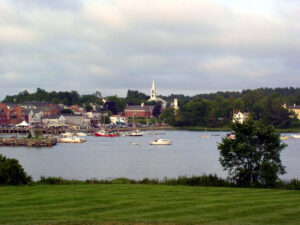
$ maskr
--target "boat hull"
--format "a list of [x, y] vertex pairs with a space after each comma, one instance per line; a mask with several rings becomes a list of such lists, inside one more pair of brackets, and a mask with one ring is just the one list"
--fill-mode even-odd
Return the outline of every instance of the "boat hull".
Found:
[[95, 131], [94, 136], [103, 137], [116, 137], [120, 135], [116, 134], [101, 134], [96, 132]]

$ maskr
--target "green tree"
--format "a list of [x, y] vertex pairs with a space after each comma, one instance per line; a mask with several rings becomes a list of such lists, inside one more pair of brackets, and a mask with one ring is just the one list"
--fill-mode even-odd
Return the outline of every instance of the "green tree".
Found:
[[0, 184], [16, 185], [21, 184], [25, 184], [29, 183], [32, 179], [31, 177], [27, 175], [22, 167], [16, 159], [11, 159], [7, 158], [0, 154]]
[[156, 104], [153, 109], [153, 116], [157, 118], [160, 114], [161, 116], [162, 108], [161, 104]]
[[266, 187], [272, 187], [278, 179], [278, 175], [285, 173], [285, 168], [282, 164], [280, 157], [280, 153], [287, 145], [281, 142], [279, 134], [275, 133], [273, 126], [264, 126], [261, 122], [250, 119], [241, 124], [239, 123], [232, 124], [232, 128], [236, 139], [223, 138], [221, 143], [219, 143], [218, 148], [220, 155], [219, 161], [225, 170], [229, 172], [228, 177], [241, 186], [259, 185]]

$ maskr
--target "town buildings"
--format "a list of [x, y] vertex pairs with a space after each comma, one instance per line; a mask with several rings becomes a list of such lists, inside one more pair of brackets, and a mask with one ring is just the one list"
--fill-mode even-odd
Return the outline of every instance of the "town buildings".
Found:
[[238, 123], [237, 122], [242, 124], [242, 122], [243, 124], [245, 120], [248, 119], [249, 115], [249, 113], [246, 113], [238, 112], [233, 114], [233, 118], [232, 122], [234, 123]]
[[125, 117], [130, 118], [136, 117], [139, 118], [152, 118], [153, 116], [153, 112], [154, 106], [148, 106], [142, 103], [139, 107], [139, 105], [126, 105], [126, 107], [124, 111], [125, 115]]
[[295, 105], [291, 106], [288, 106], [285, 104], [282, 106], [289, 111], [294, 113], [297, 119], [300, 120], [300, 105], [293, 104]]

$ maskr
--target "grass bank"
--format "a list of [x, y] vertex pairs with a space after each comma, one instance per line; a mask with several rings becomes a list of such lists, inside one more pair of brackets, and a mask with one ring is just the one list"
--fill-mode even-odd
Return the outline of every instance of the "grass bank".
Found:
[[207, 130], [208, 131], [226, 131], [230, 132], [232, 129], [229, 127], [228, 127], [212, 128], [200, 126], [185, 126], [181, 127], [175, 127], [176, 129], [181, 130], [199, 131], [203, 131]]
[[[200, 126], [184, 126], [182, 127], [174, 127], [174, 129], [181, 130], [199, 131], [206, 131], [204, 130], [211, 131], [218, 131], [216, 132], [225, 131], [230, 132], [233, 130], [229, 127], [226, 127], [212, 128]], [[275, 128], [276, 132], [283, 133], [298, 133], [300, 132], [300, 128], [291, 128], [281, 129]]]
[[84, 184], [80, 185], [44, 185], [22, 186], [0, 186], [0, 224], [211, 224], [228, 224], [232, 225], [245, 224], [300, 224], [300, 191], [265, 189], [206, 187], [173, 186], [161, 185], [144, 185], [122, 184], [91, 185]]

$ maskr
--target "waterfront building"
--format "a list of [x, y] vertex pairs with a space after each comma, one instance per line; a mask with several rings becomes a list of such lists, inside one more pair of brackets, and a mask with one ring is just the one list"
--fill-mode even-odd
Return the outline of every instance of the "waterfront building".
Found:
[[126, 105], [126, 109], [124, 111], [126, 119], [127, 118], [139, 117], [142, 118], [152, 118], [153, 116], [153, 112], [154, 106], [150, 106], [144, 105], [144, 103], [140, 104], [142, 105]]
[[113, 115], [109, 117], [111, 122], [111, 123], [116, 124], [127, 124], [128, 122], [128, 120], [125, 116], [121, 115]]
[[296, 116], [297, 119], [300, 120], [300, 105], [293, 104], [295, 105], [291, 106], [288, 106], [285, 104], [282, 106], [290, 112], [293, 112]]
[[250, 113], [246, 113], [238, 112], [233, 114], [233, 118], [232, 122], [235, 123], [237, 122], [242, 124], [247, 118], [248, 120], [249, 114]]
[[5, 109], [1, 107], [0, 108], [0, 127], [4, 126], [3, 127], [8, 125], [9, 119], [8, 121], [8, 116]]
[[171, 107], [175, 109], [173, 110], [179, 110], [178, 101], [178, 100], [176, 97], [173, 102], [172, 104], [171, 102]]

